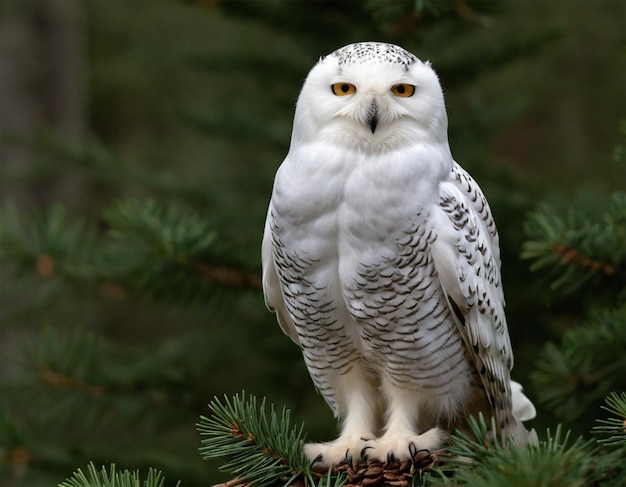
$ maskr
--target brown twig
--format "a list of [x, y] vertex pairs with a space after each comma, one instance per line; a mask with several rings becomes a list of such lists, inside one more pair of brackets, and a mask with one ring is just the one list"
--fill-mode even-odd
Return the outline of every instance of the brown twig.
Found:
[[247, 271], [232, 268], [225, 266], [212, 265], [201, 261], [196, 261], [191, 264], [193, 269], [197, 272], [205, 279], [211, 282], [231, 287], [255, 289], [261, 289], [262, 285], [261, 278], [259, 274]]
[[71, 389], [81, 391], [87, 393], [88, 396], [94, 399], [98, 399], [102, 397], [104, 393], [104, 387], [89, 384], [81, 380], [53, 371], [47, 364], [42, 364], [39, 369], [39, 376], [45, 383], [56, 389]]
[[554, 243], [553, 249], [555, 253], [561, 256], [561, 264], [566, 265], [572, 263], [580, 265], [580, 266], [588, 269], [592, 272], [595, 273], [599, 271], [603, 272], [606, 276], [612, 276], [615, 272], [615, 268], [611, 265], [591, 258], [585, 255], [561, 242]]

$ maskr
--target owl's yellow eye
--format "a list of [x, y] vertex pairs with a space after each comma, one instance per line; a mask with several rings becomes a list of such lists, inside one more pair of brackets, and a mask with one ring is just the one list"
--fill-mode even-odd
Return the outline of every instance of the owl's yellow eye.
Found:
[[348, 83], [335, 83], [331, 85], [332, 92], [337, 96], [344, 96], [354, 94], [356, 91], [356, 86], [352, 84]]
[[400, 84], [396, 84], [391, 87], [391, 91], [395, 96], [402, 97], [409, 97], [413, 95], [415, 91], [415, 86], [408, 84], [402, 83]]

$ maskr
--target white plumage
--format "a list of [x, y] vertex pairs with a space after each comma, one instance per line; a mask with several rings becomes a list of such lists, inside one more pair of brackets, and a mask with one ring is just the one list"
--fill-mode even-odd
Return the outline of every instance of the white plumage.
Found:
[[371, 42], [348, 45], [320, 59], [308, 75], [298, 99], [290, 149], [276, 176], [266, 222], [262, 253], [264, 290], [267, 306], [276, 312], [281, 329], [301, 347], [312, 380], [342, 424], [341, 436], [333, 442], [305, 445], [305, 455], [323, 465], [337, 464], [348, 458], [406, 459], [419, 449], [437, 449], [454, 428], [466, 429], [469, 415], [493, 417], [502, 440], [522, 441], [527, 433], [513, 411], [522, 411], [525, 420], [535, 412], [517, 384], [512, 398], [510, 376], [513, 359], [505, 318], [497, 231], [487, 202], [476, 182], [452, 159], [447, 138], [447, 119], [442, 90], [433, 69], [399, 46]]

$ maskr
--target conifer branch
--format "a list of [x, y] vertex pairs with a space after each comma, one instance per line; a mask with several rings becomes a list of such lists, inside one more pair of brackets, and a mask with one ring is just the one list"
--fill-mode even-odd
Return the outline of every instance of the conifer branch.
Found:
[[446, 449], [449, 455], [443, 468], [437, 468], [433, 473], [438, 474], [429, 485], [505, 486], [518, 487], [536, 486], [565, 487], [583, 487], [601, 485], [601, 481], [608, 478], [617, 479], [615, 470], [611, 471], [615, 457], [601, 457], [592, 442], [579, 438], [570, 444], [568, 432], [564, 433], [560, 423], [553, 433], [548, 429], [546, 439], [538, 442], [530, 441], [520, 445], [510, 445], [506, 449], [496, 441], [488, 431], [492, 430], [480, 415], [478, 420], [470, 417], [470, 424], [473, 438], [457, 431], [450, 439]]
[[[131, 472], [127, 470], [117, 473], [115, 464], [111, 464], [109, 471], [103, 466], [99, 471], [92, 462], [87, 467], [87, 473], [83, 472], [80, 468], [69, 478], [57, 486], [60, 487], [164, 487], [165, 483], [165, 479], [160, 471], [150, 468], [146, 477], [142, 482], [138, 471]], [[180, 482], [177, 482], [176, 487], [180, 487]]]
[[623, 383], [623, 361], [615, 359], [623, 356], [626, 345], [626, 304], [618, 308], [594, 310], [586, 321], [580, 326], [565, 333], [559, 347], [552, 343], [546, 345], [539, 358], [532, 376], [533, 382], [542, 392], [538, 399], [564, 420], [575, 421], [588, 412], [590, 401], [600, 401], [611, 392], [615, 384]]
[[2, 210], [0, 214], [0, 264], [14, 266], [19, 273], [34, 274], [44, 280], [51, 281], [58, 278], [73, 280], [92, 278], [94, 269], [90, 262], [90, 251], [95, 245], [94, 234], [83, 221], [70, 222], [65, 209], [62, 205], [53, 205], [44, 211], [36, 211], [32, 217], [32, 222], [27, 223], [10, 202]]
[[99, 239], [95, 231], [82, 221], [71, 222], [63, 205], [55, 205], [45, 211], [36, 212], [32, 222], [26, 224], [16, 208], [8, 204], [0, 215], [0, 263], [17, 276], [34, 276], [43, 284], [61, 289], [62, 285], [80, 287], [90, 286], [106, 297], [125, 298], [136, 292], [157, 299], [167, 298], [184, 302], [206, 298], [215, 293], [217, 287], [256, 290], [261, 288], [260, 275], [224, 258], [215, 251], [214, 246], [217, 234], [204, 219], [179, 207], [157, 202], [151, 199], [142, 200], [128, 199], [117, 202], [104, 211], [103, 217], [108, 226], [108, 239]]
[[284, 407], [278, 414], [271, 404], [268, 418], [265, 398], [257, 408], [257, 399], [242, 392], [231, 399], [225, 396], [223, 402], [216, 398], [208, 405], [213, 414], [210, 418], [202, 416], [196, 428], [204, 438], [200, 450], [204, 459], [226, 458], [225, 463], [220, 466], [221, 470], [228, 472], [236, 477], [235, 483], [240, 484], [254, 483], [255, 487], [299, 485], [311, 486], [322, 485], [339, 485], [343, 482], [335, 477], [321, 476], [311, 471], [309, 463], [302, 454], [302, 448], [305, 436], [302, 424], [299, 428], [291, 426], [290, 411]]
[[560, 256], [560, 265], [576, 264], [588, 270], [593, 273], [602, 273], [607, 276], [611, 276], [615, 274], [615, 267], [608, 263], [593, 259], [587, 256], [573, 248], [561, 242], [556, 242], [553, 247], [553, 250], [556, 255]]
[[54, 388], [64, 390], [74, 390], [83, 392], [93, 399], [97, 399], [101, 398], [104, 392], [104, 388], [101, 386], [89, 384], [82, 380], [74, 377], [53, 371], [47, 364], [41, 364], [39, 368], [39, 377], [44, 383]]
[[[192, 338], [172, 340], [167, 344], [145, 353], [137, 347], [126, 349], [115, 347], [103, 337], [82, 330], [69, 332], [46, 328], [23, 344], [24, 355], [29, 358], [30, 379], [43, 385], [49, 394], [43, 394], [38, 403], [45, 413], [37, 413], [37, 420], [45, 417], [56, 425], [71, 425], [77, 431], [80, 424], [83, 428], [106, 417], [112, 409], [120, 410], [118, 419], [131, 422], [135, 409], [124, 407], [130, 403], [137, 403], [136, 397], [140, 397], [143, 408], [170, 419], [172, 410], [178, 412], [188, 407], [188, 399], [182, 391], [178, 394], [164, 395], [161, 391], [164, 386], [179, 391], [181, 382], [196, 372], [193, 365], [183, 365], [183, 357], [187, 357]], [[63, 407], [64, 400], [76, 407], [80, 404], [87, 411], [78, 422], [71, 408]]]
[[530, 214], [525, 222], [524, 229], [528, 239], [523, 245], [522, 258], [533, 260], [531, 271], [545, 270], [553, 279], [551, 287], [566, 292], [573, 292], [589, 282], [617, 277], [615, 282], [622, 289], [626, 267], [626, 193], [614, 193], [611, 198], [609, 207], [601, 213], [595, 213], [571, 209], [563, 215], [552, 208], [547, 206]]
[[606, 436], [604, 438], [598, 439], [598, 443], [609, 446], [617, 446], [626, 447], [626, 392], [617, 393], [613, 392], [605, 399], [606, 405], [601, 407], [614, 416], [607, 419], [598, 419], [599, 425], [594, 427], [592, 431], [594, 434]]
[[200, 261], [196, 261], [191, 263], [192, 268], [198, 272], [202, 277], [208, 281], [226, 286], [238, 288], [261, 289], [262, 285], [260, 274], [232, 268], [227, 266], [213, 265]]

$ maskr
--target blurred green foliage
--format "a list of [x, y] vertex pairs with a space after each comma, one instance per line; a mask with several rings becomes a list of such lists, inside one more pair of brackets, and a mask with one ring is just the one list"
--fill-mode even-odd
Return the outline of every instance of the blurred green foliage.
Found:
[[[155, 467], [186, 485], [207, 485], [224, 477], [198, 454], [199, 440], [193, 426], [213, 396], [244, 390], [288, 406], [314, 439], [332, 438], [336, 427], [329, 410], [314, 390], [296, 346], [284, 336], [265, 307], [258, 285], [261, 234], [274, 173], [288, 149], [293, 110], [303, 79], [318, 57], [352, 41], [390, 40], [431, 61], [440, 76], [448, 106], [452, 153], [482, 186], [494, 212], [500, 234], [509, 328], [517, 357], [513, 377], [523, 382], [531, 399], [541, 394], [529, 379], [537, 355], [546, 340], [554, 340], [583, 319], [590, 304], [576, 295], [556, 298], [521, 258], [524, 216], [542, 200], [567, 206], [576, 196], [595, 203], [624, 186], [624, 165], [611, 159], [625, 107], [624, 4], [618, 1], [529, 2], [434, 0], [291, 1], [287, 0], [163, 0], [148, 2], [79, 2], [78, 28], [85, 64], [79, 75], [85, 87], [86, 136], [71, 140], [45, 119], [36, 120], [28, 132], [0, 132], [4, 149], [30, 149], [30, 156], [18, 165], [3, 159], [1, 292], [2, 376], [0, 407], [0, 481], [3, 485], [36, 487], [58, 482], [88, 462], [132, 469]], [[14, 20], [37, 24], [38, 3], [30, 0]], [[541, 408], [534, 426], [549, 426], [560, 420]], [[18, 1], [7, 0], [0, 7], [6, 12]], [[589, 425], [578, 424], [577, 431], [589, 431]]]

